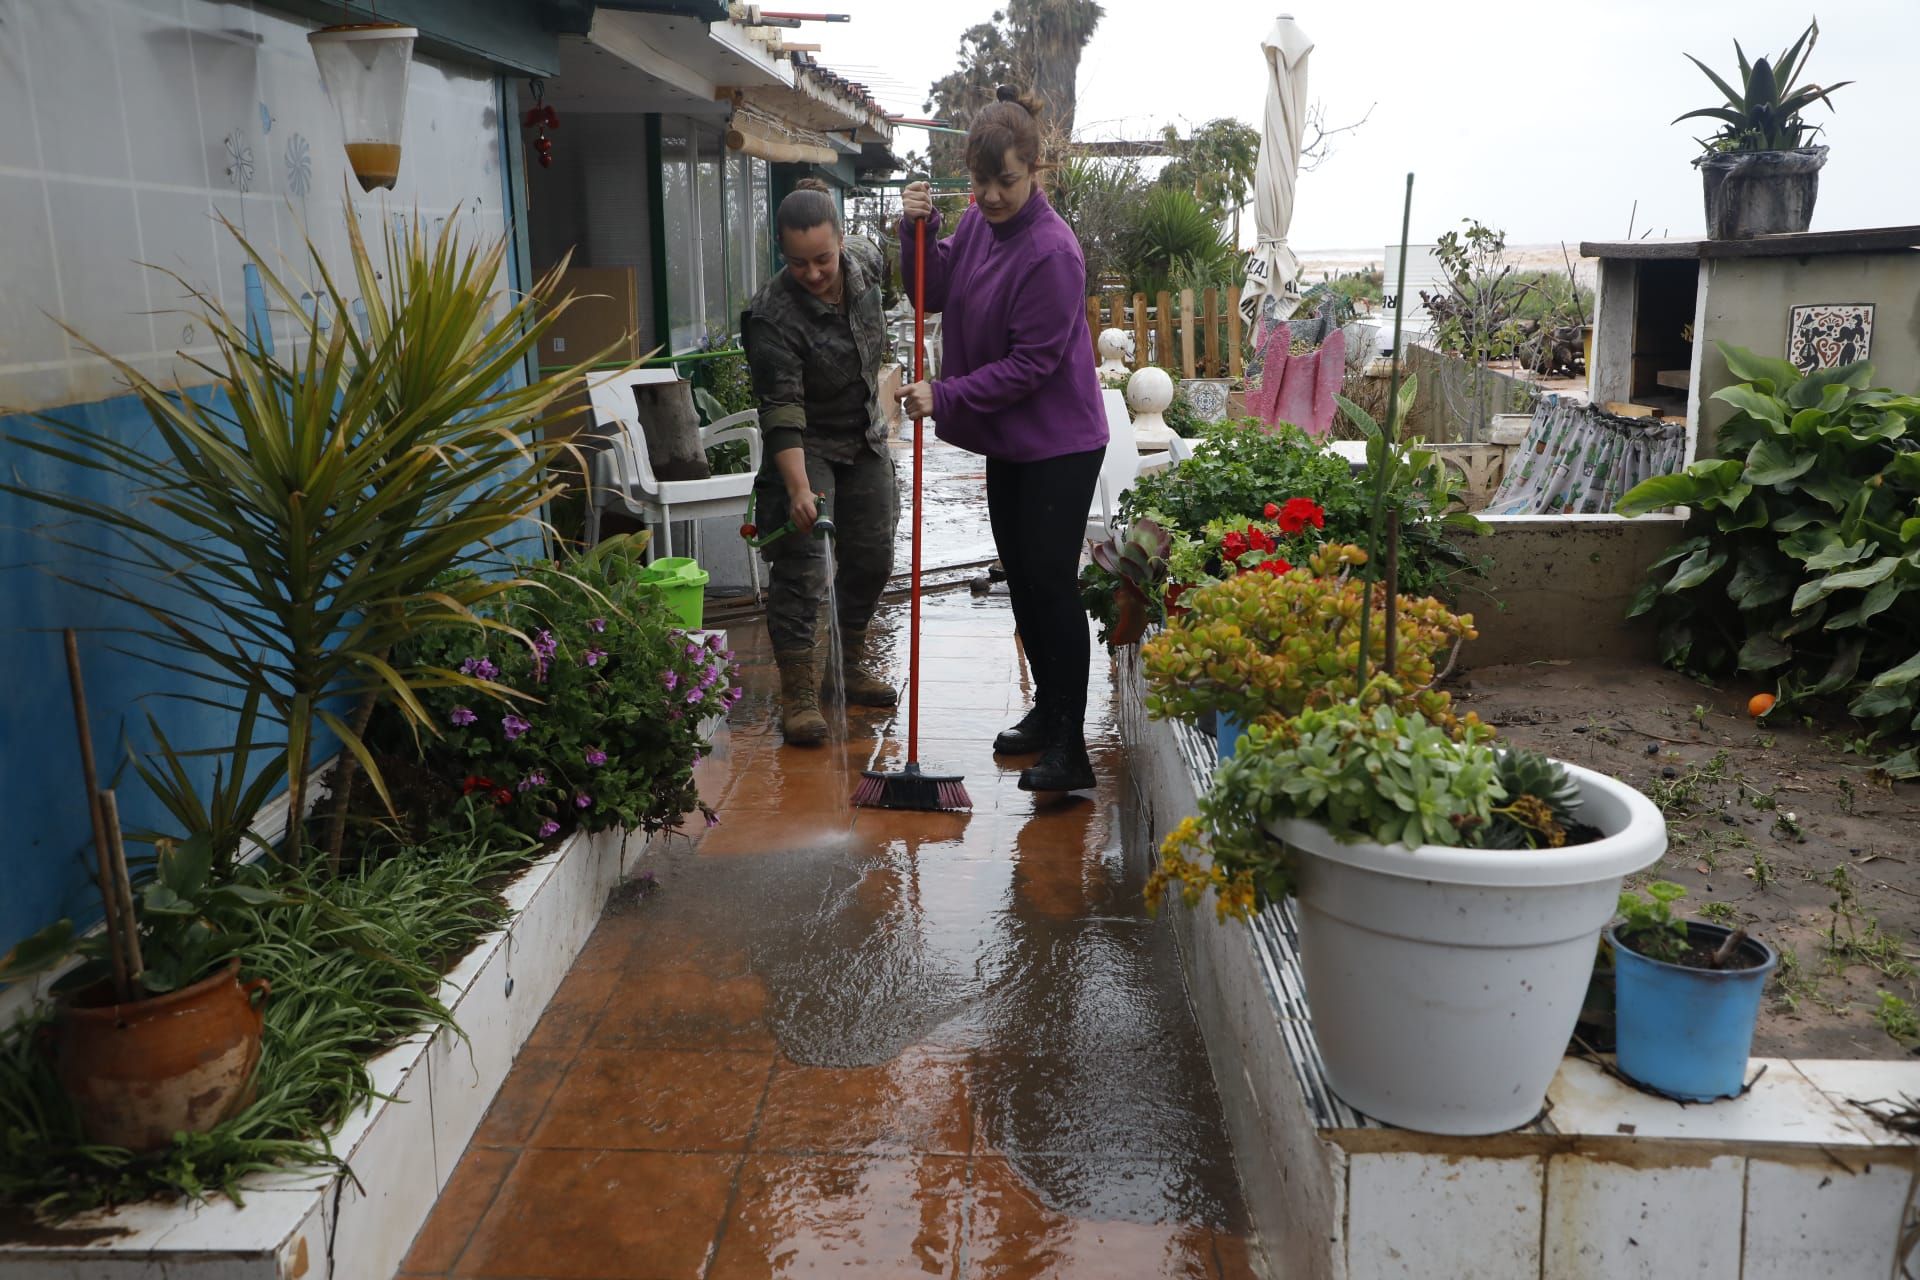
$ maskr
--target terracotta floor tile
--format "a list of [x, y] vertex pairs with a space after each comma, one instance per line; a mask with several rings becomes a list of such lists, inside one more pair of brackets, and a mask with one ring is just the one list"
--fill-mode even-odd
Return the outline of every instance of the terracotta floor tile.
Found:
[[526, 1048], [558, 1050], [575, 1050], [585, 1042], [607, 1001], [621, 980], [621, 974], [612, 970], [575, 970], [564, 980], [526, 1042]]
[[537, 1148], [579, 1148], [729, 1152], [744, 1150], [766, 1087], [773, 1056], [764, 1053], [620, 1050], [584, 1049], [565, 1076], [527, 1145]]
[[636, 971], [628, 973], [608, 1003], [592, 1037], [593, 1047], [607, 1049], [773, 1050], [776, 1046], [766, 1021], [767, 994], [763, 981], [753, 974], [723, 977], [696, 970]]
[[783, 1061], [776, 1067], [754, 1141], [754, 1151], [799, 1154], [858, 1153], [915, 1153], [965, 1156], [972, 1147], [972, 1114], [965, 1059], [958, 1055], [913, 1048], [888, 1063], [870, 1067], [834, 1068], [799, 1066]]
[[535, 1128], [574, 1056], [574, 1050], [541, 1049], [536, 1047], [522, 1050], [473, 1137], [475, 1145], [487, 1147], [518, 1147], [524, 1144]]
[[460, 1277], [540, 1277], [555, 1280], [682, 1280], [699, 1275], [725, 1211], [739, 1157], [679, 1153], [530, 1150], [517, 1163], [453, 1274]]
[[832, 1273], [894, 1278], [917, 1276], [958, 1276], [967, 1161], [941, 1157], [829, 1157], [798, 1159], [754, 1155], [743, 1168], [739, 1192], [721, 1238], [710, 1280], [747, 1280]]
[[456, 1264], [518, 1157], [519, 1152], [473, 1148], [462, 1158], [406, 1256], [401, 1270], [436, 1274], [445, 1273]]
[[1190, 1224], [1163, 1224], [1075, 1216], [1049, 1208], [1038, 1191], [1006, 1160], [991, 1156], [976, 1158], [969, 1200], [967, 1255], [969, 1276], [987, 1280], [1185, 1280], [1209, 1280], [1215, 1274], [1213, 1235], [1208, 1229]]

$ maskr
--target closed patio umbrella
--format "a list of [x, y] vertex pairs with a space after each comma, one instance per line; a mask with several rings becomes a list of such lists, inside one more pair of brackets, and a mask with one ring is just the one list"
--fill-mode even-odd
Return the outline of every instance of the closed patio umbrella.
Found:
[[1290, 15], [1282, 14], [1262, 42], [1269, 73], [1261, 146], [1256, 167], [1254, 198], [1258, 241], [1246, 263], [1247, 282], [1241, 301], [1242, 312], [1253, 333], [1257, 350], [1266, 325], [1290, 317], [1298, 299], [1292, 291], [1301, 266], [1286, 242], [1292, 217], [1308, 99], [1308, 58], [1314, 43]]

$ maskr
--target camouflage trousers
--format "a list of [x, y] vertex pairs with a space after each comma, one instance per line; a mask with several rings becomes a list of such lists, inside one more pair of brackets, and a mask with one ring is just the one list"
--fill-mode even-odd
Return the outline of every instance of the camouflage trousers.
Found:
[[[806, 470], [813, 490], [823, 494], [836, 531], [831, 539], [790, 533], [762, 550], [771, 571], [766, 620], [776, 654], [812, 651], [819, 617], [827, 598], [829, 544], [834, 560], [835, 586], [842, 634], [865, 632], [892, 571], [899, 504], [892, 456], [866, 452], [852, 463], [827, 462], [809, 453]], [[756, 518], [762, 527], [784, 525], [788, 504], [784, 484], [769, 466], [756, 483]]]

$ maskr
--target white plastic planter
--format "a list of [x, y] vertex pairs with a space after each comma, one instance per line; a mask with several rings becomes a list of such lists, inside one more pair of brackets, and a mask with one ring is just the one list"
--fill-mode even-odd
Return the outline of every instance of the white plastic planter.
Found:
[[1506, 1131], [1535, 1119], [1568, 1044], [1589, 982], [1600, 932], [1614, 915], [1623, 877], [1658, 861], [1667, 845], [1664, 817], [1641, 793], [1610, 777], [1567, 764], [1585, 799], [1580, 820], [1604, 833], [1602, 840], [1560, 849], [1510, 851], [1340, 843], [1317, 823], [1286, 819], [1269, 830], [1298, 854], [1297, 892], [1302, 961], [1313, 1027], [1332, 1088], [1349, 1104], [1379, 1121], [1432, 1134], [1477, 1135]]

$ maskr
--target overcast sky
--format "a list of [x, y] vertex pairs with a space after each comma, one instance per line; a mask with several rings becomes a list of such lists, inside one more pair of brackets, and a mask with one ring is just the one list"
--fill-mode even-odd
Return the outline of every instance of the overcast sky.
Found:
[[[1332, 157], [1301, 179], [1291, 241], [1299, 249], [1377, 248], [1397, 236], [1404, 175], [1416, 172], [1413, 239], [1426, 242], [1469, 215], [1506, 230], [1510, 244], [1622, 238], [1637, 198], [1636, 233], [1695, 235], [1704, 225], [1694, 124], [1668, 125], [1681, 112], [1718, 103], [1719, 93], [1682, 55], [1693, 52], [1726, 75], [1737, 36], [1751, 57], [1776, 54], [1803, 30], [1811, 10], [1791, 0], [1553, 0], [1527, 4], [1475, 0], [1301, 0], [1288, 9], [1312, 38], [1310, 94], [1337, 124], [1374, 111], [1363, 130], [1340, 140]], [[1082, 138], [1151, 137], [1161, 123], [1235, 116], [1258, 126], [1266, 77], [1258, 43], [1281, 8], [1239, 0], [1105, 0], [1106, 14], [1079, 68], [1077, 134]], [[1920, 0], [1827, 0], [1816, 8], [1823, 31], [1806, 73], [1814, 82], [1858, 81], [1835, 95], [1835, 112], [1813, 109], [1833, 150], [1823, 174], [1814, 230], [1920, 223]], [[854, 15], [849, 25], [810, 25], [796, 38], [823, 43], [822, 61], [869, 82], [887, 106], [920, 114], [927, 84], [954, 66], [961, 31], [992, 16], [994, 0], [909, 4], [901, 0], [821, 0], [824, 7]], [[908, 134], [902, 149], [921, 149], [923, 135]]]

